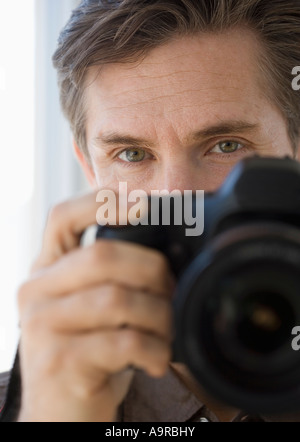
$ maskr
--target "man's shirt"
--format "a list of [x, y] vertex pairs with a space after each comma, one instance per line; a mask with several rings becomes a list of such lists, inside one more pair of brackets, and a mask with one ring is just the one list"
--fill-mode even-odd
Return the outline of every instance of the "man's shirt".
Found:
[[10, 373], [4, 373], [0, 374], [0, 413], [4, 405], [7, 391], [8, 384], [9, 384]]
[[[171, 422], [175, 423], [190, 422], [219, 422], [214, 413], [205, 406], [182, 382], [171, 368], [165, 377], [158, 379], [151, 378], [141, 371], [136, 371], [135, 375], [128, 394], [118, 411], [117, 422]], [[17, 356], [12, 372], [0, 374], [0, 418], [0, 422], [7, 422], [16, 421], [19, 413], [21, 394], [21, 382], [19, 361]], [[275, 416], [267, 416], [251, 415], [240, 412], [231, 422], [300, 422], [300, 412], [294, 414]]]
[[[148, 376], [143, 371], [137, 371], [128, 394], [119, 410], [118, 419], [119, 422], [179, 422], [219, 422], [217, 416], [210, 410], [185, 386], [171, 368], [165, 377], [159, 379], [155, 379]], [[240, 412], [233, 418], [232, 422], [300, 422], [300, 412], [286, 415], [274, 416], [265, 415], [261, 416]]]

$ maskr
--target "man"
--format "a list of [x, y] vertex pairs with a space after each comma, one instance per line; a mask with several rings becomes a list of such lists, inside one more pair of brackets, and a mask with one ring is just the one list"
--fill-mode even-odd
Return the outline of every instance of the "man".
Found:
[[76, 9], [61, 36], [54, 60], [58, 73], [62, 106], [73, 130], [75, 151], [95, 193], [59, 205], [50, 212], [40, 255], [33, 266], [30, 278], [20, 289], [18, 294], [21, 332], [20, 354], [22, 390], [20, 407], [18, 403], [18, 358], [12, 377], [4, 411], [7, 420], [32, 421], [151, 421], [264, 420], [262, 416], [244, 416], [206, 396], [185, 367], [171, 363], [172, 321], [171, 299], [175, 282], [165, 258], [160, 253], [137, 245], [101, 240], [86, 248], [79, 247], [82, 232], [95, 222], [97, 189], [103, 188], [117, 190], [120, 182], [127, 182], [128, 189], [159, 190], [216, 190], [237, 162], [250, 155], [297, 157], [300, 143], [300, 96], [291, 86], [293, 69], [300, 62], [300, 2], [293, 0], [154, 0], [85, 1]]

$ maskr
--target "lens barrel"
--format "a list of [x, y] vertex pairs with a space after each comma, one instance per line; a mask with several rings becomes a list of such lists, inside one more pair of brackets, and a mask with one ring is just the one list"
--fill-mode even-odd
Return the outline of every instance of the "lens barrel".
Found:
[[176, 346], [183, 362], [187, 364], [196, 378], [210, 392], [221, 400], [245, 411], [258, 413], [286, 412], [300, 408], [300, 354], [292, 349], [292, 328], [300, 323], [300, 234], [296, 228], [282, 223], [253, 223], [237, 227], [218, 235], [208, 248], [197, 256], [180, 279], [174, 301], [175, 311]]

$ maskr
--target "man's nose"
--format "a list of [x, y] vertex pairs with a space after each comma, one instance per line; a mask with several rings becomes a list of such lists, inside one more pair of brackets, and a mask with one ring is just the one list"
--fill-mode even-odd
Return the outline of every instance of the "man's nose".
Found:
[[172, 164], [165, 168], [160, 175], [157, 184], [159, 190], [167, 190], [170, 192], [174, 190], [179, 190], [182, 192], [185, 190], [190, 190], [194, 191], [200, 189], [199, 185], [200, 185], [201, 178], [199, 173], [193, 165], [185, 164]]

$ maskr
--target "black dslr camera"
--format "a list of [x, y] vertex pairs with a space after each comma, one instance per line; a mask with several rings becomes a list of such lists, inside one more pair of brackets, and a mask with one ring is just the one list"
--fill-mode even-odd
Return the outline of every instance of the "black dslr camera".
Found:
[[[171, 225], [164, 225], [162, 215], [157, 225], [146, 225], [115, 227], [99, 227], [97, 237], [132, 241], [161, 250], [168, 258], [178, 281], [174, 301], [174, 326], [176, 333], [174, 345], [174, 360], [185, 363], [202, 386], [214, 396], [226, 403], [248, 412], [269, 413], [296, 411], [300, 409], [300, 353], [292, 349], [292, 329], [300, 323], [300, 164], [288, 158], [283, 159], [252, 157], [241, 162], [233, 170], [218, 192], [204, 195], [204, 233], [197, 237], [185, 235], [187, 225], [172, 223], [172, 213], [175, 209], [176, 198], [170, 198]], [[196, 213], [197, 198], [194, 194], [191, 201], [193, 213]]]

